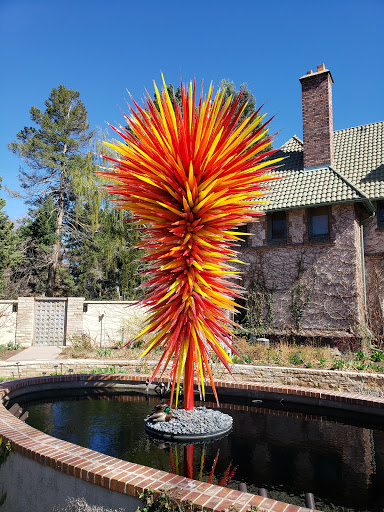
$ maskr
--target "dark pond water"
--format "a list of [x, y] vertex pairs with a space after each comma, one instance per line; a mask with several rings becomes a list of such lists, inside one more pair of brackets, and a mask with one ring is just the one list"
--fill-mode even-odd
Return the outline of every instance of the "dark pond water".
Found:
[[234, 431], [222, 440], [191, 447], [154, 443], [143, 430], [143, 419], [160, 399], [135, 393], [107, 394], [76, 390], [62, 394], [31, 396], [20, 405], [28, 409], [30, 415], [27, 421], [30, 425], [48, 434], [115, 457], [221, 485], [237, 488], [240, 482], [246, 482], [249, 492], [257, 492], [260, 487], [266, 488], [271, 498], [304, 506], [304, 492], [314, 493], [317, 509], [341, 512], [353, 511], [376, 512], [384, 510], [384, 419], [352, 414], [343, 414], [318, 408], [303, 408], [294, 404], [270, 402], [254, 403], [249, 399], [244, 400], [222, 397], [221, 410], [234, 417]]

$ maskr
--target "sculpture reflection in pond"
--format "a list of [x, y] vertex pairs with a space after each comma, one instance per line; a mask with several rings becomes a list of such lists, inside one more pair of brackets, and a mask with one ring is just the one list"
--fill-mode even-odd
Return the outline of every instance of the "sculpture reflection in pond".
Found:
[[[158, 440], [152, 439], [152, 441], [170, 457], [170, 464], [172, 473], [192, 479], [203, 481], [204, 473], [208, 472], [206, 465], [206, 444], [191, 444], [183, 445], [175, 443], [158, 442]], [[220, 478], [216, 476], [216, 485], [228, 487], [234, 477], [237, 467], [233, 466], [231, 461]], [[211, 467], [209, 471], [209, 475], [206, 481], [211, 484], [214, 484], [215, 470], [219, 459], [220, 451], [218, 448]], [[201, 448], [201, 456], [197, 465], [198, 473], [194, 474], [194, 448]]]

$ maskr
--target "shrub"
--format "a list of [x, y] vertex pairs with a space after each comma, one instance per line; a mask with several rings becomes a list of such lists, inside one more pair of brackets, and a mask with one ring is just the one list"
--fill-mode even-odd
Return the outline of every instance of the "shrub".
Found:
[[75, 351], [79, 351], [88, 350], [92, 349], [92, 341], [90, 337], [87, 333], [83, 332], [84, 333], [76, 334], [70, 337], [70, 342], [72, 346], [72, 347]]

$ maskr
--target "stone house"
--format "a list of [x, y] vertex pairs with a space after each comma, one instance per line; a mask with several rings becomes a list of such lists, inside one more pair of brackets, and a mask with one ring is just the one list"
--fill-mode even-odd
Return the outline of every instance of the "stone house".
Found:
[[285, 179], [273, 181], [270, 187], [269, 202], [261, 206], [264, 214], [259, 221], [246, 227], [255, 236], [249, 236], [240, 249], [243, 262], [248, 263], [244, 273], [244, 285], [254, 290], [255, 308], [259, 308], [260, 332], [300, 331], [305, 334], [336, 337], [356, 331], [358, 327], [367, 328], [377, 335], [383, 335], [384, 263], [384, 122], [333, 131], [332, 92], [333, 77], [324, 64], [317, 67], [317, 72], [308, 71], [300, 80], [302, 86], [303, 142], [295, 135], [284, 144], [278, 154], [285, 158], [275, 174]]

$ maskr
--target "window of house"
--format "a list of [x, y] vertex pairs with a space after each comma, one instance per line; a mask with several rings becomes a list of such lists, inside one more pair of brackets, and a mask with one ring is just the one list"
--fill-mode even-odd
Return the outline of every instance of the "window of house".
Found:
[[384, 201], [378, 201], [377, 204], [377, 228], [380, 229], [384, 230]]
[[324, 237], [329, 236], [329, 206], [321, 206], [319, 207], [311, 208], [309, 211], [309, 236], [314, 238], [317, 237]]
[[287, 223], [286, 214], [285, 210], [280, 212], [276, 212], [269, 214], [268, 218], [269, 238], [270, 241], [287, 241]]

